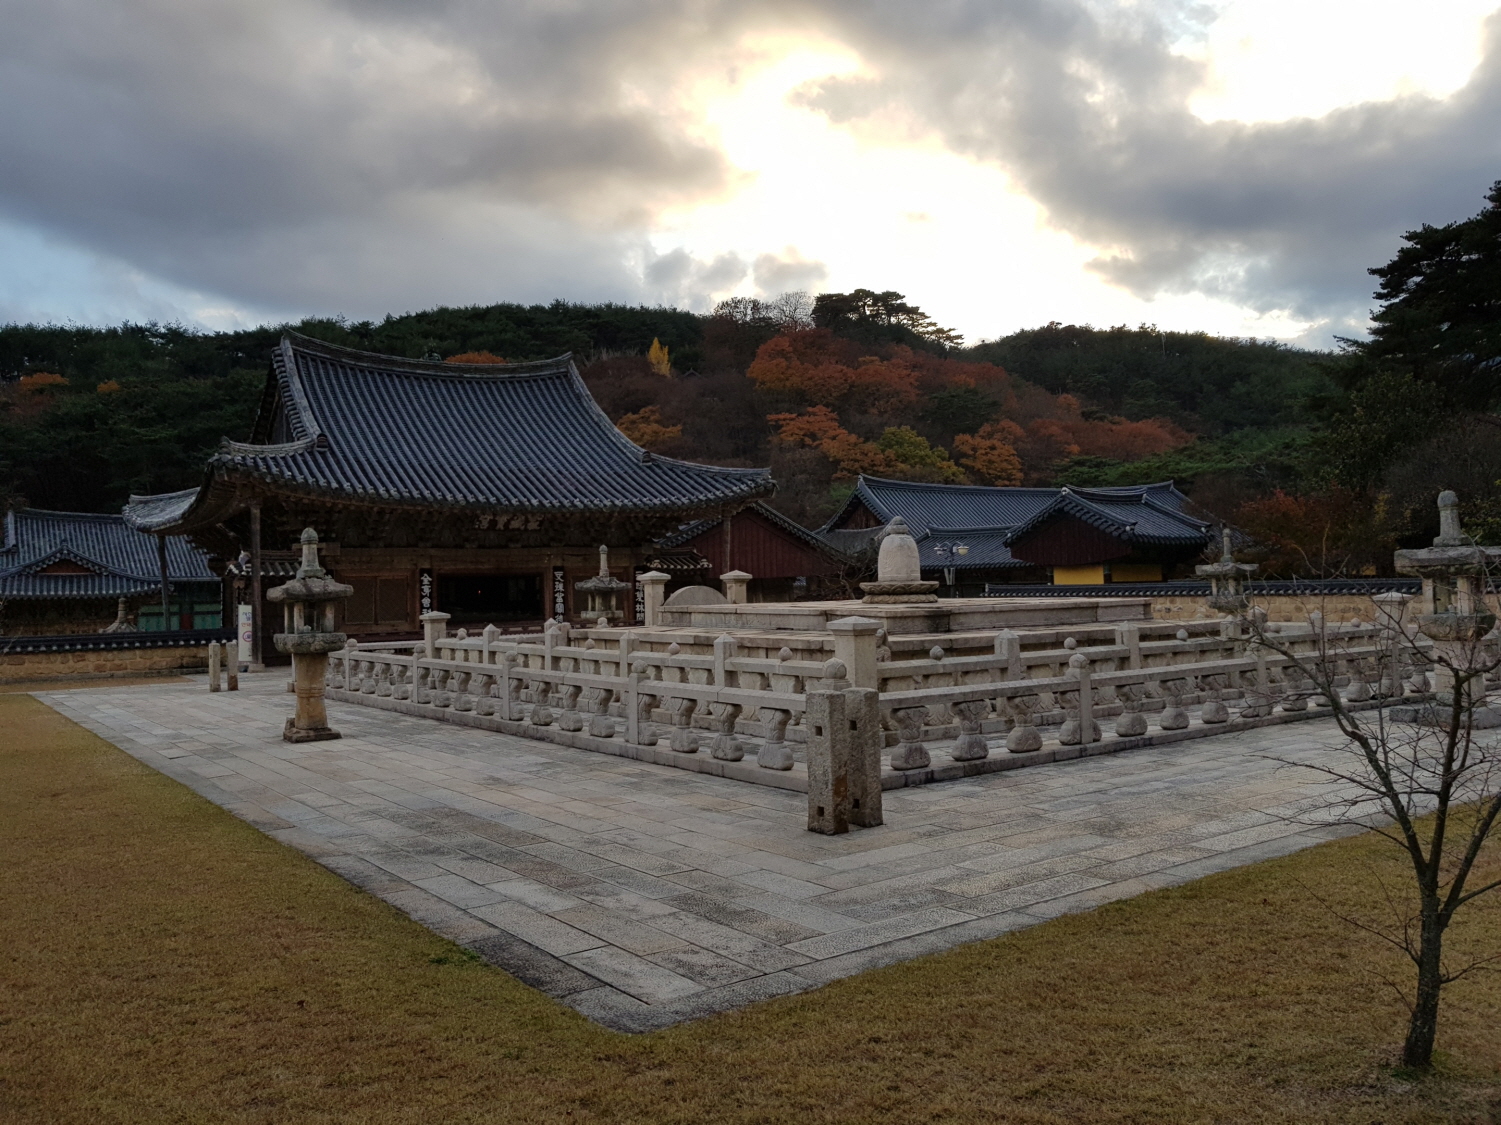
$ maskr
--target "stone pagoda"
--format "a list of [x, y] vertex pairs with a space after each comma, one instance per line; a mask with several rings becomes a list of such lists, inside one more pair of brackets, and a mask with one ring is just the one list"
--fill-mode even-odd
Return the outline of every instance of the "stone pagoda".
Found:
[[599, 547], [599, 573], [593, 577], [576, 582], [574, 586], [576, 591], [585, 595], [587, 603], [581, 615], [587, 619], [604, 623], [620, 622], [626, 616], [619, 602], [624, 593], [630, 589], [630, 585], [617, 579], [610, 574], [608, 548], [605, 544]]
[[1229, 527], [1222, 527], [1222, 555], [1218, 562], [1196, 566], [1195, 571], [1199, 577], [1210, 579], [1211, 591], [1206, 601], [1210, 608], [1229, 615], [1237, 615], [1244, 612], [1250, 605], [1247, 589], [1248, 577], [1257, 570], [1256, 564], [1241, 564], [1234, 561]]

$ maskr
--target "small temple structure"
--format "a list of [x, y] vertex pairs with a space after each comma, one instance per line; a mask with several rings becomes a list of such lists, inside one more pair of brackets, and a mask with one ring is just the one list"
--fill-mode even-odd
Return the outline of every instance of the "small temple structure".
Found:
[[979, 594], [987, 583], [1047, 583], [1073, 585], [1159, 581], [1175, 577], [1197, 560], [1213, 538], [1212, 523], [1190, 513], [1190, 501], [1170, 482], [1119, 488], [1030, 488], [932, 484], [862, 476], [844, 506], [818, 533], [826, 542], [843, 553], [856, 554], [868, 549], [895, 517], [902, 519], [917, 543], [923, 579], [942, 582], [950, 594]]
[[454, 623], [538, 624], [546, 619], [580, 619], [585, 608], [578, 582], [597, 576], [598, 547], [608, 545], [612, 578], [634, 589], [634, 575], [649, 568], [654, 542], [695, 520], [726, 519], [776, 488], [768, 470], [699, 465], [658, 456], [631, 443], [591, 399], [570, 356], [529, 363], [470, 365], [382, 356], [339, 347], [288, 333], [275, 351], [258, 415], [248, 442], [225, 440], [197, 487], [165, 495], [133, 497], [123, 513], [128, 526], [152, 535], [185, 536], [243, 576], [256, 617], [254, 664], [270, 651], [263, 592], [268, 576], [290, 572], [302, 528], [321, 529], [324, 565], [353, 591], [341, 610], [340, 628], [356, 637], [414, 633], [424, 612], [445, 611]]
[[209, 567], [207, 554], [183, 540], [143, 533], [118, 515], [19, 508], [5, 513], [0, 553], [0, 635], [59, 635], [113, 631], [171, 631], [220, 627], [222, 606], [219, 580]]

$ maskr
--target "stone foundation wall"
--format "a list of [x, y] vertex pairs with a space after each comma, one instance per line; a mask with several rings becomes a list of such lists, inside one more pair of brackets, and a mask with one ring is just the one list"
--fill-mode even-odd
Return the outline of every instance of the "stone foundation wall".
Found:
[[161, 648], [147, 648], [106, 651], [54, 652], [0, 654], [0, 684], [73, 678], [104, 678], [164, 675], [207, 670], [207, 646], [197, 645]]
[[[1310, 612], [1320, 611], [1328, 622], [1347, 622], [1354, 618], [1369, 624], [1376, 620], [1375, 605], [1367, 595], [1291, 596], [1259, 595], [1253, 597], [1254, 604], [1266, 610], [1270, 622], [1307, 622]], [[1223, 616], [1206, 606], [1202, 597], [1171, 598], [1158, 596], [1153, 598], [1153, 615], [1156, 620], [1178, 621], [1217, 620]]]

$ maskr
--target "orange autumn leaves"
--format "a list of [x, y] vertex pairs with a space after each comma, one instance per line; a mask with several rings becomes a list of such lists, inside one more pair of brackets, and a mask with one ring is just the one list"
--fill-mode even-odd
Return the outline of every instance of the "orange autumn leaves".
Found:
[[772, 414], [767, 419], [779, 428], [778, 441], [817, 449], [837, 466], [836, 479], [850, 479], [861, 474], [942, 483], [958, 483], [964, 481], [964, 473], [950, 461], [947, 451], [933, 448], [928, 441], [909, 427], [887, 427], [876, 442], [864, 440], [844, 429], [834, 411], [824, 405], [816, 405], [801, 414]]
[[[1086, 413], [1077, 399], [1013, 380], [998, 366], [955, 361], [897, 345], [884, 356], [859, 355], [857, 346], [823, 329], [783, 333], [761, 347], [747, 373], [761, 390], [804, 408], [767, 416], [784, 443], [817, 449], [834, 463], [838, 480], [865, 474], [915, 480], [1012, 485], [1046, 476], [1059, 462], [1083, 455], [1130, 461], [1185, 445], [1194, 437], [1167, 419], [1130, 420]], [[907, 425], [885, 425], [877, 437], [865, 438], [845, 427], [840, 415], [858, 420], [860, 429], [873, 434], [878, 424], [921, 415], [930, 395], [967, 391], [983, 409], [953, 426], [952, 455]]]
[[616, 427], [635, 444], [649, 450], [660, 450], [682, 436], [683, 425], [667, 425], [664, 421], [659, 406], [649, 405], [640, 410], [623, 416], [616, 422]]

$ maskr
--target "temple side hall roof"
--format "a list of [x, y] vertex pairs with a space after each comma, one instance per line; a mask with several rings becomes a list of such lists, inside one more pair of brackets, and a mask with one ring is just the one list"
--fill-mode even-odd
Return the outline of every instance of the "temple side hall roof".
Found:
[[[3, 542], [0, 546], [0, 598], [69, 598], [126, 596], [151, 591], [159, 585], [158, 539], [129, 526], [120, 515], [67, 512], [25, 508], [6, 513]], [[217, 582], [203, 554], [181, 539], [167, 539], [168, 576], [171, 582]], [[72, 573], [46, 573], [50, 569]]]
[[[1059, 515], [1071, 516], [1129, 543], [1155, 547], [1189, 548], [1203, 546], [1208, 540], [1210, 524], [1188, 513], [1188, 499], [1170, 482], [1115, 488], [1082, 488], [1002, 487], [933, 484], [862, 476], [845, 506], [819, 533], [831, 542], [853, 551], [859, 542], [879, 536], [881, 528], [851, 529], [841, 526], [863, 506], [883, 524], [900, 515], [919, 543], [924, 567], [955, 566], [968, 569], [1031, 565], [1012, 558], [1010, 545]], [[964, 557], [947, 557], [936, 551], [937, 543], [961, 540], [971, 549]]]
[[591, 512], [703, 512], [770, 494], [775, 489], [768, 470], [705, 466], [653, 455], [631, 443], [593, 402], [569, 355], [541, 362], [495, 365], [466, 365], [388, 357], [341, 348], [288, 333], [275, 354], [262, 406], [250, 443], [227, 441], [208, 463], [204, 487], [184, 493], [132, 498], [125, 517], [139, 529], [180, 531], [222, 519], [235, 509], [232, 481], [253, 480], [280, 492], [381, 505], [456, 508], [535, 514]]

